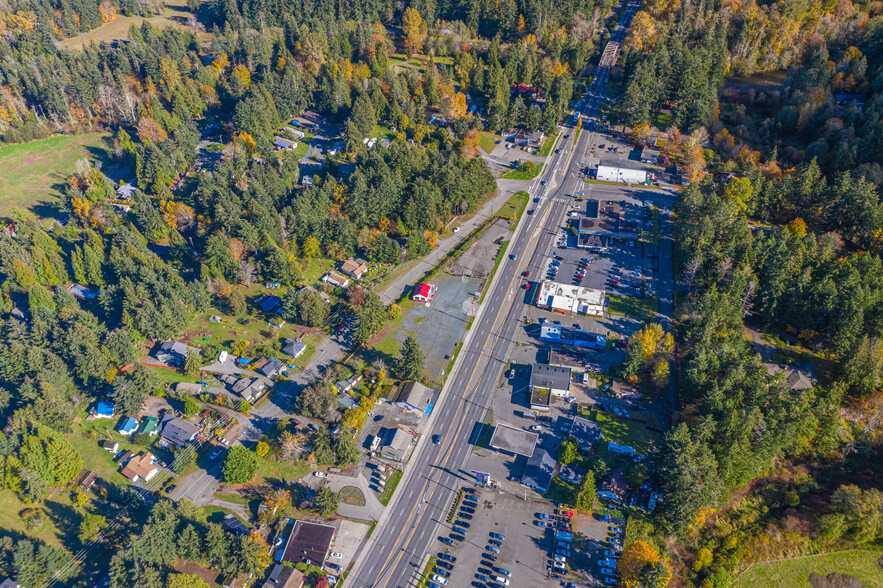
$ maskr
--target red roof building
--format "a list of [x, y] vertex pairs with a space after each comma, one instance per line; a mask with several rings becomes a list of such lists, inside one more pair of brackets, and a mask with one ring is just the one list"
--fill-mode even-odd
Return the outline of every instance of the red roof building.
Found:
[[436, 285], [426, 283], [422, 283], [415, 286], [412, 298], [416, 301], [427, 302], [431, 301], [436, 291]]

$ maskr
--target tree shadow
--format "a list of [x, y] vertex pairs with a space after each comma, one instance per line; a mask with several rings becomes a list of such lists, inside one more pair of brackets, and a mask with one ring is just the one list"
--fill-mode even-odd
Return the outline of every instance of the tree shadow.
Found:
[[43, 507], [49, 518], [58, 530], [58, 537], [64, 548], [71, 552], [75, 552], [82, 547], [78, 538], [79, 528], [84, 518], [83, 514], [72, 506], [59, 503], [55, 501], [47, 501]]

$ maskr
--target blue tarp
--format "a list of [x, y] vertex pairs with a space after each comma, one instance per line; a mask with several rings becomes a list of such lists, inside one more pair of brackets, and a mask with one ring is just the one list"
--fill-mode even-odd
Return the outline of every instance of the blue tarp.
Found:
[[424, 414], [425, 414], [429, 415], [433, 409], [434, 407], [434, 405], [430, 403], [431, 404], [428, 404], [426, 410], [425, 408]]

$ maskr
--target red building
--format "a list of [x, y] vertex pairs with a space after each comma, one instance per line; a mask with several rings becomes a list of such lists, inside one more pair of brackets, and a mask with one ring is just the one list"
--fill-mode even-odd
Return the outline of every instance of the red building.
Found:
[[431, 301], [436, 291], [436, 285], [426, 283], [422, 283], [415, 286], [412, 298], [416, 301], [427, 302]]

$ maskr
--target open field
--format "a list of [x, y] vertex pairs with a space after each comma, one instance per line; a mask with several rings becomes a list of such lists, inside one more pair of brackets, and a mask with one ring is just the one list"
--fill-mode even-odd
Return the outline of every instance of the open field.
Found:
[[518, 191], [510, 197], [507, 201], [498, 211], [495, 216], [508, 219], [512, 219], [517, 222], [520, 219], [530, 197], [528, 193], [524, 191]]
[[604, 441], [616, 443], [633, 447], [639, 455], [645, 455], [655, 442], [658, 435], [648, 429], [643, 423], [624, 418], [619, 418], [596, 411], [595, 420], [602, 431]]
[[480, 131], [480, 146], [485, 152], [489, 154], [493, 150], [496, 143], [498, 141], [501, 139], [499, 135], [491, 132], [485, 131]]
[[166, 0], [164, 10], [162, 14], [146, 18], [141, 16], [128, 16], [118, 15], [114, 20], [88, 32], [84, 33], [72, 38], [62, 40], [57, 43], [63, 48], [72, 49], [81, 49], [86, 45], [92, 42], [98, 43], [117, 40], [129, 40], [129, 30], [132, 25], [140, 26], [144, 21], [148, 21], [151, 25], [159, 27], [170, 26], [183, 26], [191, 13], [186, 9], [186, 0]]
[[752, 565], [733, 583], [733, 588], [785, 588], [812, 587], [808, 576], [813, 573], [826, 576], [834, 572], [856, 576], [859, 581], [871, 588], [883, 588], [883, 567], [879, 564], [883, 551], [852, 551], [793, 559], [759, 563]]
[[542, 171], [545, 164], [537, 164], [532, 172], [525, 172], [515, 169], [511, 170], [500, 176], [502, 179], [525, 180], [530, 180], [536, 178]]
[[627, 316], [640, 320], [650, 320], [655, 316], [657, 309], [657, 298], [639, 298], [627, 296], [619, 296], [610, 294], [609, 297], [609, 305], [608, 310], [609, 314]]
[[55, 186], [64, 183], [76, 170], [75, 165], [77, 160], [87, 157], [92, 161], [105, 158], [107, 133], [89, 133], [89, 134], [69, 136], [65, 135], [28, 143], [0, 146], [0, 215], [8, 216], [12, 208], [29, 207], [39, 216], [48, 216], [53, 212], [56, 200], [60, 195]]
[[[28, 536], [41, 540], [54, 547], [61, 547], [58, 530], [51, 520], [46, 520], [39, 530], [29, 531], [26, 526], [25, 522], [20, 516], [20, 512], [30, 507], [20, 500], [16, 494], [9, 490], [2, 490], [0, 494], [0, 536], [6, 535], [5, 531]], [[47, 509], [52, 511], [52, 506], [58, 497], [54, 496], [46, 501]], [[62, 499], [68, 503], [67, 499]]]

